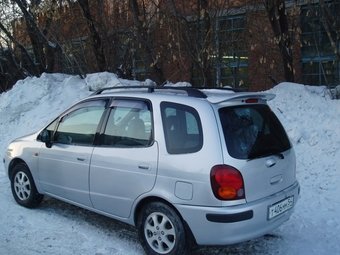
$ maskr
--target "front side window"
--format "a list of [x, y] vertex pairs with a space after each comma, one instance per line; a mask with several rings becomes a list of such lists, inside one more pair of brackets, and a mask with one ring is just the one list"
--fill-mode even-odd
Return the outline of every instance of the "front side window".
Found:
[[[59, 124], [55, 133], [53, 141], [58, 143], [69, 144], [92, 145], [97, 128], [102, 116], [105, 109], [106, 100], [101, 100], [97, 101], [89, 101], [78, 105], [59, 119]], [[49, 130], [55, 126], [55, 121], [46, 129]]]
[[149, 102], [140, 100], [133, 100], [125, 99], [123, 100], [114, 100], [110, 107], [111, 109], [104, 133], [101, 139], [101, 144], [105, 146], [120, 147], [132, 147], [147, 146], [151, 145], [153, 132], [151, 104]]
[[161, 104], [162, 120], [167, 150], [170, 154], [193, 153], [198, 151], [202, 148], [203, 140], [201, 122], [198, 113], [194, 108], [184, 105], [166, 102], [162, 102]]
[[267, 105], [251, 105], [249, 106], [244, 106], [226, 107], [219, 109], [219, 114], [228, 151], [231, 156], [238, 159], [251, 159], [263, 157], [274, 154], [279, 154], [291, 148], [291, 145], [283, 127], [275, 115]]

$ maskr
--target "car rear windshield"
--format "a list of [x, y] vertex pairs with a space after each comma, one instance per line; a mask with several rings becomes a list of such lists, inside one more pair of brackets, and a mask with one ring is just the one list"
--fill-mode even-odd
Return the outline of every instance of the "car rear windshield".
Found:
[[228, 151], [231, 156], [238, 159], [253, 159], [281, 153], [291, 148], [290, 142], [282, 125], [276, 116], [267, 105], [249, 105], [245, 106], [224, 107], [219, 109], [219, 114]]

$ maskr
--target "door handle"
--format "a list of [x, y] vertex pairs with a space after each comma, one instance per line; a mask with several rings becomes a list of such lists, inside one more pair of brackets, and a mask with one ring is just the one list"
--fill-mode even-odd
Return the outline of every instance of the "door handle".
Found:
[[139, 164], [138, 167], [139, 169], [146, 170], [150, 170], [151, 168], [152, 167], [148, 164]]
[[85, 156], [78, 156], [77, 159], [79, 161], [85, 162], [87, 159], [87, 157]]

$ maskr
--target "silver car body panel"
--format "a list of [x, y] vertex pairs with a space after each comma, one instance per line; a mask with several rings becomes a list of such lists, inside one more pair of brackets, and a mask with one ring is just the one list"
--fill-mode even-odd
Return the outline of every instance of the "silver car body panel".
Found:
[[89, 146], [70, 145], [54, 143], [51, 148], [42, 147], [39, 153], [38, 170], [40, 183], [44, 191], [55, 196], [63, 198], [76, 203], [91, 207], [92, 205], [89, 194], [89, 173], [91, 158], [93, 147]]
[[40, 194], [44, 194], [45, 193], [43, 189], [40, 184], [38, 172], [38, 165], [39, 153], [40, 149], [44, 144], [35, 140], [39, 132], [28, 135], [18, 138], [14, 140], [9, 144], [4, 156], [4, 163], [5, 171], [6, 175], [10, 178], [10, 172], [12, 164], [15, 164], [16, 161], [20, 162], [24, 161], [26, 163], [30, 170], [34, 179], [36, 182], [36, 186]]
[[90, 171], [90, 196], [95, 209], [120, 217], [126, 218], [130, 217], [132, 205], [139, 196], [152, 190], [156, 179], [158, 154], [158, 146], [156, 142], [151, 147], [141, 148], [118, 148], [96, 147], [93, 152]]
[[[298, 200], [299, 186], [298, 182], [295, 182], [294, 184], [286, 189], [272, 195], [250, 203], [246, 203], [242, 205], [234, 206], [212, 207], [206, 207], [182, 205], [174, 205], [190, 227], [190, 228], [198, 245], [224, 245], [238, 243], [262, 236], [272, 231], [289, 219], [293, 212], [293, 208], [271, 220], [268, 220], [268, 207], [290, 196], [294, 196], [295, 204]], [[252, 218], [245, 220], [232, 222], [228, 223], [224, 222], [212, 222], [207, 220], [207, 215], [212, 214], [221, 216], [221, 218], [228, 216], [236, 218], [238, 215], [246, 212], [251, 212]]]

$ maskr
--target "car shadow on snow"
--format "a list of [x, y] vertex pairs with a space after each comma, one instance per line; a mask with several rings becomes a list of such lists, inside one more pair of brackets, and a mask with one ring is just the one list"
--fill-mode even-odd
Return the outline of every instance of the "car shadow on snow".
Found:
[[[69, 221], [74, 221], [75, 223], [84, 222], [97, 231], [107, 236], [120, 239], [121, 242], [126, 242], [128, 247], [132, 245], [140, 251], [140, 255], [145, 253], [139, 243], [137, 230], [132, 226], [113, 219], [87, 210], [50, 197], [45, 197], [42, 203], [36, 210], [45, 211], [49, 214], [55, 214], [65, 218]], [[271, 254], [278, 242], [280, 242], [281, 237], [272, 233], [256, 239], [238, 244], [223, 246], [203, 246], [195, 247], [189, 255], [223, 255], [221, 254], [236, 255]]]
[[190, 255], [256, 255], [266, 255], [273, 254], [276, 249], [275, 244], [282, 238], [274, 234], [268, 234], [253, 240], [237, 244], [225, 246], [203, 246], [198, 248], [193, 251]]

